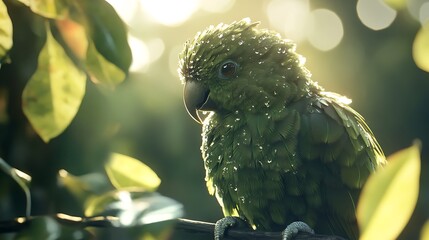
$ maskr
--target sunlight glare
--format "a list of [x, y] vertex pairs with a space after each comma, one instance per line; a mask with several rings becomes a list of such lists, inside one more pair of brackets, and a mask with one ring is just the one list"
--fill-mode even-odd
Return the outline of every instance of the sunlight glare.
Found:
[[235, 0], [215, 0], [217, 1], [209, 0], [201, 0], [201, 4], [200, 6], [202, 10], [213, 13], [222, 13], [226, 12], [232, 8], [235, 2]]
[[165, 46], [164, 41], [160, 38], [154, 38], [146, 41], [149, 52], [149, 62], [151, 63], [157, 60], [161, 57], [164, 52]]
[[198, 9], [199, 5], [199, 0], [183, 0], [179, 1], [175, 0], [148, 0], [146, 1], [140, 1], [142, 9], [150, 18], [159, 23], [168, 26], [178, 26], [184, 22]]
[[326, 9], [318, 9], [310, 12], [310, 17], [308, 21], [308, 27], [305, 29], [308, 29], [307, 37], [309, 41], [312, 45], [320, 50], [325, 51], [330, 50], [334, 48], [339, 44], [343, 37], [344, 32], [342, 22], [340, 18], [333, 11]]
[[286, 38], [291, 39], [297, 42], [304, 40], [305, 36], [305, 25], [310, 11], [309, 0], [272, 0], [267, 7], [266, 11], [271, 26], [278, 31], [283, 34], [284, 33]]
[[135, 212], [129, 210], [131, 209], [132, 210], [133, 208], [133, 200], [130, 193], [125, 191], [118, 191], [117, 196], [119, 201], [117, 202], [118, 206], [121, 210], [118, 216], [119, 218], [120, 223], [124, 226], [130, 226], [134, 223], [135, 217]]
[[120, 17], [125, 23], [129, 24], [136, 13], [138, 9], [138, 4], [139, 0], [127, 0], [125, 4], [123, 0], [106, 0], [116, 11]]
[[364, 25], [371, 29], [376, 30], [381, 30], [386, 28], [390, 26], [396, 17], [397, 12], [386, 4], [383, 0], [359, 0], [356, 7], [357, 13], [359, 18]]

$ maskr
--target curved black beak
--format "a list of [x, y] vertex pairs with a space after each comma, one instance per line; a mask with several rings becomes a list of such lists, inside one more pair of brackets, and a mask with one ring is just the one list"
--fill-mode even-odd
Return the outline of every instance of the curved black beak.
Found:
[[210, 97], [210, 93], [209, 89], [202, 84], [198, 82], [193, 81], [189, 81], [185, 83], [184, 91], [183, 96], [184, 94], [184, 104], [189, 115], [196, 121], [202, 125], [202, 120], [198, 114], [198, 110], [207, 111], [211, 111], [215, 109], [215, 104], [211, 101]]

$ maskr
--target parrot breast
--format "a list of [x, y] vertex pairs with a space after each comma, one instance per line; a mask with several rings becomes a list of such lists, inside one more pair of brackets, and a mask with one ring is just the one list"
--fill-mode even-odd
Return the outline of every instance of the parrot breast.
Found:
[[305, 171], [301, 171], [301, 162], [296, 153], [300, 118], [298, 112], [294, 110], [288, 110], [284, 107], [271, 114], [247, 115], [236, 112], [225, 117], [214, 113], [204, 123], [202, 151], [206, 169], [208, 186], [217, 197], [226, 215], [231, 215], [235, 213], [245, 218], [258, 229], [267, 230], [282, 230], [287, 224], [299, 219], [311, 223], [315, 223], [315, 214], [310, 208], [317, 209], [321, 204], [315, 179], [305, 176]]

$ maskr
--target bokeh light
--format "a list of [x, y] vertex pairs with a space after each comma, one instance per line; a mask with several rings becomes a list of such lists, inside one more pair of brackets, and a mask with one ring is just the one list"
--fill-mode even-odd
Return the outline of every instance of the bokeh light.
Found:
[[397, 14], [395, 10], [391, 8], [382, 0], [359, 0], [356, 7], [358, 16], [362, 23], [369, 28], [375, 30], [379, 30], [384, 29], [390, 26], [396, 17]]
[[143, 12], [145, 13], [154, 21], [167, 26], [178, 26], [184, 22], [198, 9], [199, 5], [199, 0], [183, 0], [179, 1], [175, 0], [148, 0], [146, 1], [140, 1]]
[[273, 0], [269, 2], [266, 10], [269, 21], [272, 28], [276, 30], [285, 35], [286, 38], [291, 39], [297, 42], [304, 40], [306, 36], [305, 28], [307, 19], [310, 11], [310, 5], [308, 0]]
[[423, 25], [429, 21], [429, 2], [425, 2], [427, 3], [422, 4], [420, 8], [419, 19], [420, 23]]
[[149, 63], [149, 50], [146, 44], [140, 39], [132, 35], [128, 35], [128, 42], [130, 46], [132, 53], [132, 59], [133, 57], [132, 63], [130, 67], [130, 72], [135, 72], [143, 70], [145, 66]]
[[133, 61], [130, 68], [130, 72], [144, 72], [149, 64], [154, 62], [158, 60], [162, 55], [164, 53], [165, 47], [163, 40], [159, 38], [155, 38], [144, 41], [132, 35], [128, 35], [128, 41], [130, 45], [132, 52]]
[[149, 52], [149, 62], [151, 63], [157, 61], [162, 55], [164, 53], [165, 47], [164, 41], [160, 38], [154, 38], [146, 41]]
[[429, 2], [429, 0], [408, 0], [406, 1], [408, 10], [411, 15], [417, 20], [421, 19], [420, 18], [421, 12], [421, 8], [424, 4]]
[[338, 15], [332, 11], [327, 9], [318, 9], [311, 12], [309, 18], [307, 26], [307, 37], [309, 41], [312, 45], [320, 50], [325, 51], [331, 50], [338, 45], [343, 37], [344, 32], [342, 22]]

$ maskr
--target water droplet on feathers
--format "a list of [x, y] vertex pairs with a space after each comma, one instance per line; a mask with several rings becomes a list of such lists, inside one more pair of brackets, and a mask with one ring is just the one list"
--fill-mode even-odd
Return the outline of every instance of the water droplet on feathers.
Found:
[[[265, 102], [264, 104], [267, 108], [270, 107], [270, 103], [271, 105], [270, 101]], [[268, 114], [269, 113], [265, 114], [268, 115]]]
[[245, 42], [242, 40], [241, 40], [237, 43], [240, 45], [241, 45]]

